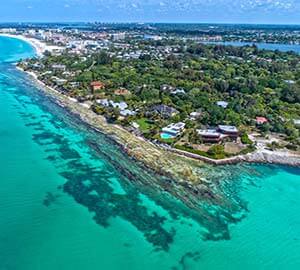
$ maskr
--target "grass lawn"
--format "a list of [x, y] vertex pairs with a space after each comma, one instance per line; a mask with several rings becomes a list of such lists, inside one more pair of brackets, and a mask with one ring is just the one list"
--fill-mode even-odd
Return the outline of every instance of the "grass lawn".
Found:
[[148, 122], [148, 119], [144, 118], [140, 118], [142, 119], [139, 119], [135, 121], [139, 126], [140, 130], [144, 133], [150, 132], [149, 131], [153, 125]]

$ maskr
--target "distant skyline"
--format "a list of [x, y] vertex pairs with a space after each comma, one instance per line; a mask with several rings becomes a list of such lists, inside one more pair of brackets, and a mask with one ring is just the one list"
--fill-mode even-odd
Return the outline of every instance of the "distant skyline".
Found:
[[244, 23], [287, 24], [300, 24], [300, 0], [174, 0], [68, 0], [6, 0], [0, 2], [0, 22], [63, 22], [86, 21], [115, 22], [182, 22], [193, 23]]

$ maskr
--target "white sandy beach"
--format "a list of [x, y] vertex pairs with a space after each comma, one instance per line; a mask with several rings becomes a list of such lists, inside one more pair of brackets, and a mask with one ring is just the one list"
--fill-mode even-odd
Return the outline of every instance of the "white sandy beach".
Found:
[[46, 51], [50, 51], [50, 52], [56, 49], [61, 49], [61, 47], [55, 46], [51, 46], [39, 40], [34, 38], [30, 38], [22, 35], [16, 35], [12, 34], [0, 33], [0, 36], [2, 36], [19, 39], [24, 41], [30, 44], [36, 51], [38, 57], [42, 57], [43, 55]]

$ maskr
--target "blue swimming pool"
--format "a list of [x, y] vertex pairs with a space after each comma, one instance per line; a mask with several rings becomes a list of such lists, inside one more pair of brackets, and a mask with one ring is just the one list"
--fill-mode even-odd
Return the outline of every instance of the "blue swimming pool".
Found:
[[161, 133], [160, 135], [162, 139], [172, 139], [175, 137], [173, 135], [166, 133]]

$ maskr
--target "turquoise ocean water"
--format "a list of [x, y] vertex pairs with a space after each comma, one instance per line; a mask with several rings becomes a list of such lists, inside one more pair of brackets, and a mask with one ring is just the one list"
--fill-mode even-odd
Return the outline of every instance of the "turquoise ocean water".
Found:
[[0, 270], [99, 269], [178, 269], [300, 269], [300, 169], [276, 166], [241, 165], [216, 168], [213, 177], [223, 185], [223, 190], [228, 203], [224, 206], [203, 204], [203, 211], [195, 214], [166, 193], [141, 183], [155, 178], [124, 155], [118, 147], [106, 137], [90, 130], [48, 97], [41, 95], [36, 86], [27, 77], [16, 70], [12, 62], [20, 58], [33, 55], [34, 51], [29, 45], [21, 41], [0, 37], [0, 172]]

